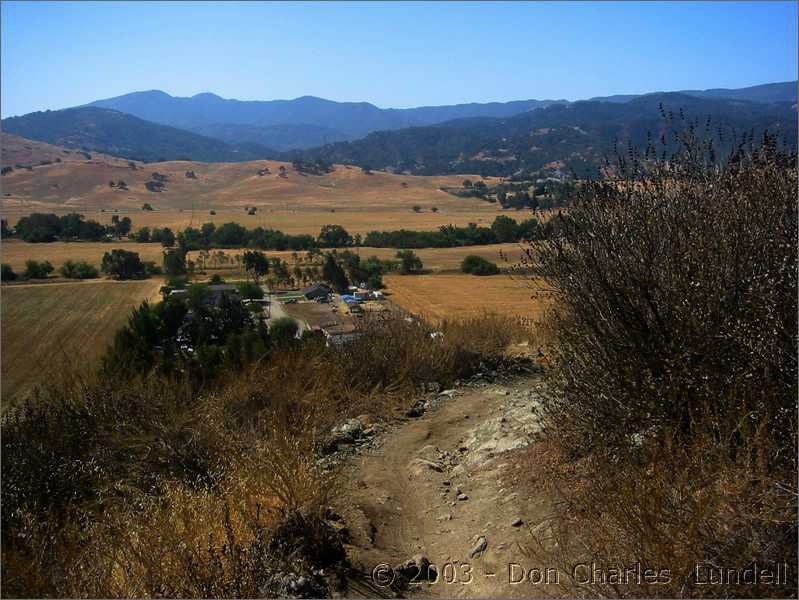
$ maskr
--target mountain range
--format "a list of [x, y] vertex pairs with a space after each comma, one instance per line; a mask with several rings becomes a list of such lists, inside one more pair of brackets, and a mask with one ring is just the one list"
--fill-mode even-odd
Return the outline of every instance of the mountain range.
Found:
[[154, 122], [184, 129], [205, 135], [214, 135], [230, 143], [250, 142], [279, 150], [309, 147], [325, 143], [355, 139], [377, 130], [389, 130], [434, 124], [458, 118], [481, 116], [502, 117], [550, 105], [556, 101], [523, 100], [503, 103], [467, 104], [399, 109], [382, 109], [366, 102], [336, 102], [311, 96], [305, 96], [291, 100], [249, 101], [222, 98], [214, 94], [204, 93], [189, 97], [173, 97], [160, 90], [133, 93], [94, 102], [89, 105], [121, 111]]
[[38, 112], [2, 120], [2, 130], [38, 141], [147, 161], [190, 159], [209, 162], [228, 162], [266, 158], [289, 159], [317, 159], [427, 174], [461, 172], [507, 175], [522, 169], [533, 170], [555, 163], [588, 169], [618, 140], [645, 141], [647, 131], [659, 131], [661, 118], [657, 108], [660, 102], [700, 119], [712, 115], [716, 123], [744, 131], [761, 131], [766, 128], [783, 132], [790, 143], [795, 137], [797, 82], [785, 82], [738, 89], [720, 89], [599, 97], [587, 101], [525, 100], [500, 103], [476, 103], [386, 110], [365, 102], [338, 102], [307, 96], [292, 100], [246, 101], [225, 99], [209, 92], [182, 99], [159, 91], [136, 92], [68, 109]]
[[[797, 137], [796, 103], [785, 102], [764, 104], [737, 100], [702, 99], [678, 93], [644, 95], [625, 102], [583, 101], [534, 110], [505, 119], [487, 118], [459, 119], [433, 126], [372, 133], [360, 140], [338, 143], [294, 153], [296, 158], [357, 165], [422, 175], [464, 173], [498, 176], [522, 175], [543, 170], [559, 173], [573, 171], [579, 175], [596, 175], [606, 158], [613, 159], [614, 146], [626, 151], [628, 143], [643, 151], [650, 140], [671, 139], [671, 132], [688, 126], [691, 121], [698, 130], [708, 130], [720, 155], [729, 151], [745, 135], [757, 141], [765, 130], [777, 135], [788, 145], [796, 147]], [[672, 151], [673, 147], [668, 140], [666, 149]]]

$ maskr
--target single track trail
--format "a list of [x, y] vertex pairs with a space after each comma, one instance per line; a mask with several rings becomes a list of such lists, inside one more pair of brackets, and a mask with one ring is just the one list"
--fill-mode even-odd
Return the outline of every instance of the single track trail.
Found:
[[[374, 447], [358, 452], [343, 465], [335, 510], [342, 516], [350, 535], [348, 554], [354, 567], [370, 581], [362, 593], [424, 597], [519, 597], [542, 596], [555, 592], [530, 569], [542, 569], [529, 554], [535, 535], [545, 527], [550, 505], [543, 492], [538, 493], [525, 475], [524, 448], [536, 439], [540, 426], [536, 411], [542, 384], [540, 378], [532, 376], [501, 384], [487, 384], [479, 388], [465, 387], [436, 396], [422, 416], [404, 419], [384, 433]], [[430, 581], [403, 581], [401, 564], [427, 559], [436, 572], [426, 569]], [[351, 587], [348, 596], [360, 593]], [[524, 572], [528, 578], [517, 583]]]

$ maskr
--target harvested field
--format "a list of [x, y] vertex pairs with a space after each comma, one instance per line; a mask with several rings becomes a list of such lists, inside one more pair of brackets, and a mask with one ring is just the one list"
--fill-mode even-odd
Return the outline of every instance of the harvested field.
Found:
[[66, 260], [81, 261], [86, 261], [99, 268], [104, 254], [114, 249], [120, 248], [130, 251], [137, 252], [142, 260], [153, 261], [160, 266], [162, 262], [163, 249], [161, 245], [153, 243], [143, 244], [126, 241], [102, 242], [74, 242], [28, 243], [17, 240], [7, 240], [0, 243], [0, 253], [3, 263], [8, 263], [18, 272], [24, 269], [26, 260], [48, 260], [57, 270]]
[[151, 279], [142, 281], [101, 281], [68, 283], [7, 285], [2, 288], [0, 327], [2, 335], [2, 399], [4, 408], [52, 373], [57, 373], [64, 364], [74, 364], [83, 369], [94, 367], [116, 332], [125, 322], [131, 309], [146, 299], [157, 299], [162, 279]]
[[461, 274], [436, 274], [432, 275], [406, 276], [392, 275], [384, 278], [391, 301], [408, 311], [436, 323], [445, 319], [472, 317], [487, 313], [520, 317], [534, 321], [540, 319], [547, 301], [537, 293], [531, 280], [502, 275], [483, 277]]

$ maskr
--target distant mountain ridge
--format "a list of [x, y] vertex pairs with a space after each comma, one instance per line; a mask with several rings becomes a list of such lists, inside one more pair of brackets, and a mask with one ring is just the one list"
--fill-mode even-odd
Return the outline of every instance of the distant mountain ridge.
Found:
[[[689, 94], [665, 93], [636, 96], [612, 96], [590, 101], [527, 101], [384, 110], [367, 103], [338, 103], [309, 96], [289, 101], [249, 102], [225, 100], [210, 93], [187, 98], [175, 98], [158, 91], [133, 93], [103, 102], [114, 104], [116, 109], [91, 105], [63, 110], [39, 112], [2, 120], [3, 130], [32, 140], [152, 162], [183, 159], [210, 162], [235, 162], [267, 158], [278, 159], [308, 158], [423, 174], [466, 172], [488, 175], [510, 175], [519, 171], [558, 170], [560, 165], [586, 174], [593, 170], [615, 140], [628, 140], [640, 146], [646, 139], [646, 132], [659, 132], [663, 122], [656, 105], [661, 101], [697, 120], [712, 115], [716, 124], [742, 131], [776, 130], [790, 140], [796, 141], [796, 86], [788, 82], [734, 90], [705, 90]], [[401, 123], [434, 120], [433, 124], [397, 128]], [[385, 128], [361, 136], [363, 132], [382, 124]], [[159, 122], [126, 112], [134, 110]], [[754, 102], [739, 97], [762, 99], [768, 102]], [[175, 121], [179, 126], [163, 125], [163, 121]]]
[[[685, 90], [674, 92], [679, 94], [701, 98], [707, 98], [733, 100], [740, 100], [761, 103], [797, 102], [797, 88], [799, 82], [795, 81], [764, 84], [737, 89], [718, 88], [702, 90]], [[649, 94], [621, 94], [604, 97], [596, 97], [589, 99], [593, 101], [616, 102], [623, 103]], [[655, 92], [651, 94], [662, 94], [666, 92]]]
[[258, 159], [274, 155], [275, 151], [253, 145], [231, 145], [217, 139], [206, 137], [187, 131], [150, 122], [119, 111], [95, 107], [83, 107], [52, 111], [35, 112], [24, 116], [2, 119], [2, 131], [33, 140], [70, 148], [101, 152], [125, 158], [151, 162], [186, 159], [207, 162], [233, 162]]
[[[153, 122], [209, 135], [215, 134], [229, 143], [249, 142], [281, 150], [310, 147], [325, 143], [355, 139], [376, 131], [434, 124], [458, 118], [481, 116], [504, 117], [566, 101], [528, 100], [501, 103], [475, 103], [446, 106], [433, 106], [403, 109], [382, 109], [366, 102], [337, 102], [311, 96], [305, 96], [291, 100], [249, 101], [222, 98], [214, 94], [204, 93], [189, 97], [174, 97], [159, 90], [132, 93], [117, 97], [93, 102], [88, 105], [121, 111]], [[291, 132], [291, 139], [286, 138], [286, 132]]]
[[582, 101], [528, 112], [505, 119], [477, 118], [454, 120], [438, 125], [372, 133], [363, 139], [292, 153], [296, 158], [350, 164], [422, 175], [457, 173], [475, 173], [488, 176], [522, 175], [544, 171], [558, 175], [572, 171], [580, 175], [596, 176], [606, 157], [613, 158], [614, 145], [618, 143], [624, 150], [628, 143], [643, 150], [650, 136], [656, 140], [667, 130], [659, 105], [676, 114], [682, 112], [702, 129], [710, 118], [712, 133], [722, 128], [722, 136], [715, 145], [719, 154], [729, 150], [734, 142], [732, 132], [758, 137], [766, 130], [782, 136], [787, 143], [796, 147], [797, 117], [795, 103], [786, 102], [765, 104], [736, 100], [701, 98], [675, 93], [642, 95], [626, 102]]
[[[571, 104], [565, 100], [529, 100], [416, 107], [407, 109], [381, 108], [367, 102], [337, 102], [312, 96], [304, 96], [290, 100], [246, 101], [224, 98], [208, 92], [189, 97], [176, 97], [159, 90], [132, 93], [93, 102], [89, 105], [117, 110], [152, 122], [188, 130], [203, 135], [220, 139], [230, 144], [254, 144], [282, 151], [308, 148], [341, 141], [352, 141], [376, 131], [385, 131], [438, 124], [457, 119], [479, 117], [505, 118], [554, 105]], [[676, 93], [695, 97], [760, 102], [797, 102], [797, 82], [783, 82], [736, 89], [689, 90]], [[628, 102], [643, 95], [618, 95], [591, 99], [606, 102]]]

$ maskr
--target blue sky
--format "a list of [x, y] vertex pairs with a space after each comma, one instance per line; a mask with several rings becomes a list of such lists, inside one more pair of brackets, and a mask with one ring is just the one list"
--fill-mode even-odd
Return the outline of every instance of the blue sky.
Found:
[[140, 90], [159, 89], [181, 97], [209, 90], [226, 98], [271, 99], [313, 95], [341, 101], [368, 101], [384, 108], [535, 98], [581, 99], [599, 95], [716, 87], [740, 87], [797, 78], [797, 4], [793, 2], [712, 2], [426, 3], [302, 3], [28, 2], [9, 0], [2, 2], [2, 116], [62, 108]]

